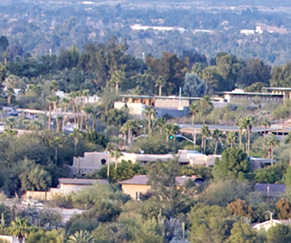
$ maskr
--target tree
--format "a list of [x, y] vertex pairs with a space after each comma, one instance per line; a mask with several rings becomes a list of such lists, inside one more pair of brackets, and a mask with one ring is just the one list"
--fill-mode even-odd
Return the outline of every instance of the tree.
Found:
[[203, 125], [205, 125], [206, 115], [210, 113], [211, 112], [213, 108], [213, 104], [212, 104], [209, 96], [204, 96], [200, 101], [198, 107], [199, 105], [199, 110], [201, 114], [203, 117]]
[[246, 125], [245, 121], [244, 123], [244, 118], [242, 117], [237, 117], [235, 121], [235, 125], [239, 127], [239, 144], [241, 149], [242, 141], [242, 134], [243, 130], [247, 128]]
[[267, 127], [270, 127], [270, 123], [268, 119], [266, 118], [264, 118], [263, 122], [262, 120], [262, 124], [264, 127], [264, 135], [266, 135], [266, 131]]
[[252, 209], [251, 207], [247, 205], [246, 201], [241, 199], [237, 199], [237, 200], [232, 202], [228, 204], [227, 209], [227, 210], [231, 212], [231, 214], [238, 215], [238, 216], [247, 217], [251, 218], [252, 216]]
[[13, 129], [14, 128], [16, 124], [15, 123], [15, 119], [11, 117], [8, 117], [6, 120], [6, 125], [8, 125], [9, 129]]
[[157, 80], [156, 78], [155, 84], [156, 82], [155, 86], [158, 87], [159, 93], [158, 93], [160, 97], [162, 94], [162, 87], [163, 87], [165, 83], [165, 78], [164, 80], [163, 76], [159, 76]]
[[183, 89], [183, 96], [194, 97], [200, 97], [203, 95], [204, 87], [204, 81], [199, 78], [196, 74], [192, 73], [186, 73], [185, 78]]
[[11, 100], [14, 94], [14, 90], [13, 87], [8, 87], [10, 86], [6, 87], [5, 94], [6, 92], [7, 98], [7, 102], [9, 106], [11, 104]]
[[291, 166], [291, 131], [286, 138], [285, 140], [285, 144], [286, 142], [289, 146], [289, 166]]
[[236, 222], [237, 223], [234, 223], [232, 228], [231, 230], [231, 234], [229, 238], [229, 243], [257, 243], [256, 232], [253, 230], [252, 230], [250, 225], [249, 224]]
[[28, 243], [53, 243], [51, 242], [58, 243], [64, 243], [64, 233], [61, 231], [55, 229], [50, 231], [45, 231], [41, 229], [37, 230], [39, 231], [29, 233], [27, 238], [25, 242]]
[[74, 235], [69, 236], [68, 243], [93, 243], [94, 241], [94, 237], [87, 231], [80, 230], [82, 231], [78, 231], [73, 234]]
[[179, 167], [177, 159], [173, 159], [166, 162], [158, 161], [152, 163], [148, 163], [147, 166], [148, 173], [147, 174], [148, 180], [148, 184], [151, 185], [151, 189], [155, 198], [159, 203], [164, 215], [170, 216], [174, 216], [179, 213], [181, 200], [182, 200], [181, 195], [181, 190], [177, 186], [176, 178], [179, 174]]
[[191, 104], [190, 109], [191, 116], [192, 128], [193, 128], [192, 133], [194, 148], [195, 151], [196, 143], [196, 137], [195, 122], [195, 115], [199, 113], [199, 108], [197, 104], [196, 103], [192, 103], [194, 104]]
[[284, 243], [289, 243], [291, 240], [291, 229], [289, 225], [279, 224], [277, 224], [269, 229], [267, 232], [267, 243], [273, 243], [277, 242]]
[[[137, 124], [136, 120], [129, 120], [125, 123], [124, 123], [120, 129], [121, 132], [124, 133], [124, 138], [127, 130], [127, 144], [130, 145], [131, 145], [132, 141], [133, 131], [137, 126]], [[124, 140], [125, 142], [125, 139]]]
[[231, 131], [229, 132], [228, 133], [226, 139], [226, 143], [231, 145], [231, 148], [233, 148], [233, 144], [235, 143], [237, 137], [235, 133], [236, 132]]
[[146, 108], [144, 113], [147, 118], [148, 122], [148, 133], [151, 134], [152, 134], [152, 130], [154, 121], [155, 118], [157, 113], [156, 109], [153, 108], [155, 107], [150, 106]]
[[16, 218], [14, 222], [13, 220], [11, 223], [11, 231], [12, 235], [17, 237], [19, 241], [19, 242], [23, 242], [23, 240], [25, 237], [26, 239], [29, 232], [28, 221], [28, 220], [24, 218]]
[[218, 129], [216, 129], [213, 131], [213, 135], [212, 135], [215, 140], [215, 147], [214, 154], [217, 154], [217, 151], [218, 143], [222, 136], [222, 131]]
[[221, 160], [217, 159], [216, 158], [215, 165], [215, 166], [213, 170], [213, 175], [215, 180], [237, 179], [241, 179], [245, 178], [245, 174], [251, 171], [251, 165], [246, 153], [244, 153], [241, 149], [233, 148], [228, 148], [223, 151]]
[[69, 136], [73, 138], [74, 140], [74, 153], [76, 157], [77, 155], [77, 148], [79, 141], [82, 137], [82, 133], [77, 129], [75, 128], [72, 133], [71, 132]]
[[5, 52], [8, 46], [9, 46], [9, 42], [7, 38], [7, 37], [2, 35], [1, 37], [0, 35], [0, 53]]
[[209, 205], [198, 204], [193, 207], [189, 215], [189, 220], [191, 224], [189, 241], [195, 243], [222, 243], [226, 242], [230, 234], [231, 227], [234, 222], [231, 218], [231, 216], [229, 212], [223, 208], [218, 206], [207, 206]]
[[278, 219], [284, 219], [282, 220], [289, 219], [291, 218], [291, 205], [289, 201], [283, 198], [281, 198], [276, 204], [276, 208], [278, 211]]
[[114, 71], [113, 74], [112, 74], [109, 82], [112, 87], [113, 83], [115, 86], [116, 91], [118, 94], [119, 88], [119, 83], [121, 83], [125, 81], [125, 72], [120, 70], [116, 71]]
[[176, 138], [176, 136], [175, 135], [179, 133], [180, 129], [178, 125], [176, 124], [172, 124], [169, 123], [165, 124], [165, 130], [164, 128], [166, 135], [166, 141], [168, 142], [170, 134], [171, 135], [174, 137], [174, 142]]
[[202, 142], [202, 146], [204, 154], [205, 154], [206, 150], [207, 140], [208, 136], [209, 138], [211, 133], [207, 125], [203, 125], [202, 129], [201, 127]]
[[253, 116], [249, 116], [243, 119], [244, 126], [247, 128], [248, 133], [247, 146], [247, 154], [250, 155], [251, 145], [251, 134], [252, 128], [256, 121], [254, 117]]
[[271, 166], [273, 166], [273, 158], [274, 148], [278, 143], [277, 139], [275, 138], [274, 134], [270, 135], [266, 140], [266, 144], [268, 147], [270, 151], [271, 162]]

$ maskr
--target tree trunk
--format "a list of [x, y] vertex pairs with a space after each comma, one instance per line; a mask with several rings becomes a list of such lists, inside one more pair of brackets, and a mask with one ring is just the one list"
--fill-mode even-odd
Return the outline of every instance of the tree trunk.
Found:
[[49, 103], [49, 111], [48, 124], [48, 130], [51, 130], [51, 103]]
[[195, 116], [192, 115], [192, 123], [193, 131], [192, 129], [193, 144], [193, 148], [195, 151], [196, 147], [196, 138], [195, 123]]
[[116, 90], [117, 94], [119, 90], [119, 84], [120, 83], [116, 82]]
[[291, 144], [289, 144], [289, 154], [290, 152], [289, 157], [289, 166], [291, 166]]
[[250, 155], [251, 143], [250, 145], [251, 141], [251, 128], [248, 128], [248, 142], [247, 151], [248, 157]]
[[218, 141], [216, 139], [215, 146], [214, 154], [217, 154]]
[[55, 163], [57, 166], [57, 162], [58, 152], [58, 147], [56, 147], [55, 152]]
[[271, 148], [271, 166], [273, 166], [273, 148]]
[[241, 148], [242, 140], [242, 129], [240, 129], [239, 132], [239, 144]]
[[159, 88], [159, 96], [163, 95], [162, 94], [162, 85], [160, 83]]
[[107, 164], [107, 180], [109, 180], [110, 172], [110, 157]]

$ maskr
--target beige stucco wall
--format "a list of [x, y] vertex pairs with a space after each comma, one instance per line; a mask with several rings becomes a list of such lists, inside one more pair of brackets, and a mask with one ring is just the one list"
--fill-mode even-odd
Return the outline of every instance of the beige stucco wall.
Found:
[[118, 102], [114, 102], [114, 108], [117, 109], [122, 109], [125, 105], [126, 104], [129, 111], [129, 114], [134, 115], [140, 115], [140, 117], [143, 113], [145, 109], [145, 105], [142, 103], [132, 103]]
[[185, 107], [189, 107], [189, 100], [183, 100], [175, 99], [177, 100], [169, 99], [159, 99], [157, 98], [155, 102], [155, 107], [160, 108], [175, 108], [179, 109], [179, 108], [183, 109]]
[[121, 187], [123, 192], [126, 194], [127, 194], [134, 200], [136, 200], [136, 196], [137, 192], [143, 193], [147, 193], [151, 188], [151, 186], [149, 185], [127, 185], [123, 184]]

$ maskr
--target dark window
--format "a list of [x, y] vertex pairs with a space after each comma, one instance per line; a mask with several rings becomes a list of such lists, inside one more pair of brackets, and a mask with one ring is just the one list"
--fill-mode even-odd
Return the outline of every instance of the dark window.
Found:
[[101, 162], [102, 165], [105, 165], [106, 164], [106, 160], [104, 159], [102, 159]]

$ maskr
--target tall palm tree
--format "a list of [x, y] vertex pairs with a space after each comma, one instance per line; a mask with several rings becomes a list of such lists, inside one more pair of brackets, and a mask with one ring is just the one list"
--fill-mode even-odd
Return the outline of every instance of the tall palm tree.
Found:
[[67, 242], [70, 243], [92, 243], [94, 242], [94, 238], [89, 232], [85, 230], [86, 231], [80, 230], [82, 231], [78, 231], [74, 233], [75, 234], [69, 236], [69, 238]]
[[199, 105], [199, 110], [203, 117], [203, 125], [205, 125], [206, 115], [210, 113], [213, 108], [213, 104], [212, 104], [209, 96], [205, 96], [200, 100]]
[[159, 92], [158, 93], [160, 97], [162, 94], [162, 87], [164, 86], [165, 82], [165, 80], [163, 76], [159, 76], [158, 79], [155, 80], [156, 83], [155, 86], [158, 87]]
[[219, 141], [222, 136], [222, 131], [218, 129], [216, 129], [213, 131], [213, 135], [212, 136], [215, 140], [215, 147], [214, 154], [217, 154], [217, 150], [218, 144]]
[[15, 124], [15, 119], [11, 117], [8, 117], [6, 120], [6, 125], [10, 128], [8, 129], [13, 129], [15, 127], [16, 123]]
[[77, 123], [76, 116], [76, 101], [77, 93], [75, 92], [71, 92], [69, 96], [70, 96], [70, 100], [72, 107], [73, 112], [74, 126], [75, 127]]
[[248, 136], [247, 141], [247, 152], [248, 156], [250, 155], [251, 145], [251, 134], [252, 128], [256, 121], [254, 117], [253, 116], [249, 116], [245, 118], [244, 117], [244, 122], [246, 127], [247, 127]]
[[207, 125], [205, 125], [201, 128], [202, 142], [202, 147], [205, 155], [206, 150], [206, 146], [207, 140], [206, 142], [207, 138], [211, 135], [211, 133]]
[[194, 104], [191, 104], [190, 108], [191, 118], [192, 125], [193, 131], [192, 129], [192, 134], [194, 149], [195, 151], [196, 145], [196, 137], [195, 122], [195, 117], [197, 113], [198, 115], [199, 111], [199, 107], [196, 103], [192, 103]]
[[54, 100], [55, 99], [51, 96], [47, 98], [49, 105], [49, 109], [48, 124], [48, 130], [51, 130], [51, 119], [52, 105]]
[[272, 135], [271, 135], [267, 138], [266, 143], [270, 150], [271, 154], [271, 164], [273, 167], [273, 159], [274, 147], [278, 144], [278, 140], [275, 137], [273, 133]]
[[116, 71], [114, 71], [114, 72], [111, 76], [109, 83], [110, 83], [112, 87], [114, 83], [115, 85], [115, 87], [117, 94], [119, 90], [119, 83], [122, 83], [125, 79], [125, 72], [120, 70]]
[[65, 130], [65, 123], [67, 118], [66, 114], [68, 106], [69, 106], [70, 100], [71, 99], [63, 98], [62, 102], [63, 112], [62, 127], [62, 132], [66, 131]]
[[239, 145], [241, 148], [242, 144], [242, 136], [243, 130], [247, 128], [243, 117], [237, 117], [235, 120], [235, 125], [239, 127]]
[[180, 131], [180, 129], [178, 125], [176, 124], [171, 124], [167, 123], [169, 124], [165, 124], [165, 132], [167, 136], [166, 137], [167, 143], [169, 139], [170, 134], [171, 135], [175, 136], [174, 137], [174, 141], [176, 139], [175, 134], [178, 134]]
[[157, 110], [153, 108], [155, 107], [150, 106], [146, 108], [144, 113], [145, 113], [146, 116], [148, 121], [148, 133], [151, 134], [152, 134], [152, 129], [155, 117], [156, 117], [157, 111]]
[[59, 88], [59, 85], [57, 81], [56, 80], [52, 80], [50, 84], [50, 89], [52, 93], [52, 96], [56, 96], [55, 95]]
[[13, 88], [8, 86], [5, 91], [5, 92], [7, 96], [7, 101], [8, 105], [11, 104], [11, 100], [14, 94], [14, 89]]
[[128, 145], [131, 145], [132, 139], [132, 135], [133, 131], [137, 126], [136, 120], [129, 120], [125, 123], [124, 123], [120, 130], [121, 132], [125, 134], [127, 130], [127, 141]]
[[75, 128], [72, 133], [71, 132], [69, 136], [73, 138], [74, 140], [74, 153], [76, 157], [77, 155], [77, 148], [79, 141], [79, 140], [82, 136], [81, 132], [79, 131], [80, 130]]
[[270, 127], [270, 123], [268, 119], [266, 118], [264, 118], [263, 122], [262, 120], [262, 124], [264, 127], [264, 134], [266, 137], [266, 131], [267, 127]]
[[12, 220], [10, 229], [12, 233], [12, 235], [17, 237], [19, 241], [20, 242], [22, 243], [24, 238], [26, 238], [29, 232], [28, 221], [26, 218], [16, 218], [15, 221], [13, 221]]
[[58, 137], [54, 137], [51, 142], [52, 147], [55, 149], [55, 163], [57, 166], [58, 162], [58, 155], [59, 149], [62, 143], [61, 139]]
[[159, 117], [156, 121], [156, 125], [159, 130], [159, 133], [162, 134], [163, 132], [164, 127], [166, 123], [166, 121], [163, 117]]
[[289, 146], [289, 166], [291, 166], [291, 131], [286, 138], [285, 140], [285, 144], [286, 142]]
[[228, 132], [226, 139], [226, 142], [231, 145], [231, 148], [233, 148], [233, 144], [234, 144], [236, 140], [236, 136], [235, 132], [231, 131], [232, 132]]

